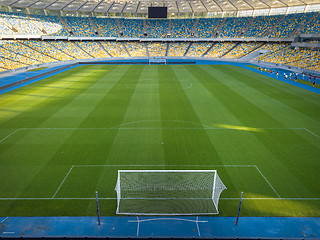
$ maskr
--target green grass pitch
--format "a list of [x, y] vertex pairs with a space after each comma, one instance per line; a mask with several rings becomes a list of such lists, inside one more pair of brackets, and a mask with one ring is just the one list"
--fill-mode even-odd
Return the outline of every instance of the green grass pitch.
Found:
[[320, 95], [304, 90], [242, 68], [229, 65], [158, 66], [138, 65], [123, 65], [91, 66], [87, 65], [75, 68], [0, 96], [0, 216], [92, 216], [96, 215], [95, 200], [95, 191], [99, 191], [101, 214], [107, 216], [115, 215], [117, 169], [217, 169], [220, 177], [228, 189], [223, 192], [219, 204], [220, 216], [235, 216], [241, 191], [245, 192], [241, 216], [320, 216]]

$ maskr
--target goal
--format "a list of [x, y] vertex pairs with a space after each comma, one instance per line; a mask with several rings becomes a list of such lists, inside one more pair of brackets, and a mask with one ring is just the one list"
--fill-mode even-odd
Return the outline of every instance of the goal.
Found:
[[165, 57], [150, 57], [148, 60], [148, 64], [150, 65], [154, 64], [159, 65], [165, 65], [167, 64], [166, 59]]
[[117, 214], [136, 215], [205, 215], [218, 214], [218, 203], [221, 192], [227, 188], [225, 186], [219, 177], [216, 170], [118, 170], [118, 177], [115, 189], [117, 193]]

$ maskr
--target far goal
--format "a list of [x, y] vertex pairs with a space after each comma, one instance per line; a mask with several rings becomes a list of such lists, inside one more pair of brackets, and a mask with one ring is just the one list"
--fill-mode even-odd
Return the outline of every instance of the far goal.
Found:
[[218, 214], [218, 204], [220, 195], [226, 188], [217, 173], [217, 170], [118, 170], [118, 177], [116, 186], [117, 198], [117, 214], [134, 215], [205, 215]]
[[153, 64], [160, 65], [166, 65], [167, 63], [166, 58], [164, 57], [150, 57], [148, 61], [149, 66], [150, 65], [155, 65]]

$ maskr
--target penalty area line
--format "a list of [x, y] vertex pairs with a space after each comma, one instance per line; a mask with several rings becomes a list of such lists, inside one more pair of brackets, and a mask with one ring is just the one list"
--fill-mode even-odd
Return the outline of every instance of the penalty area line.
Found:
[[256, 165], [255, 166], [255, 167], [257, 170], [268, 184], [271, 188], [276, 194], [278, 197], [279, 198], [281, 199], [281, 197], [277, 192], [272, 185], [262, 173]]
[[13, 135], [21, 129], [19, 128], [17, 129], [2, 139], [0, 140], [0, 144], [8, 138]]
[[69, 175], [72, 170], [74, 166], [72, 165], [65, 177], [61, 183], [56, 191], [52, 197], [52, 199], [55, 198], [56, 195], [65, 181]]
[[314, 136], [320, 139], [320, 136], [311, 131], [306, 128], [303, 129], [308, 132]]

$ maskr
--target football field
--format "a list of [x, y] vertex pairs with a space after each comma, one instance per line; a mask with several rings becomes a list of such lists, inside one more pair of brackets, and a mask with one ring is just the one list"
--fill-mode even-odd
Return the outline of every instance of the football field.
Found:
[[221, 195], [219, 206], [220, 216], [236, 216], [240, 194], [244, 192], [242, 216], [320, 216], [320, 95], [253, 72], [239, 67], [228, 65], [172, 65], [160, 66], [138, 65], [88, 65], [78, 67], [4, 94], [0, 96], [0, 216], [96, 216], [95, 192], [99, 191], [101, 215], [106, 216], [115, 216], [117, 202], [115, 189], [118, 170], [216, 170], [227, 189]]

